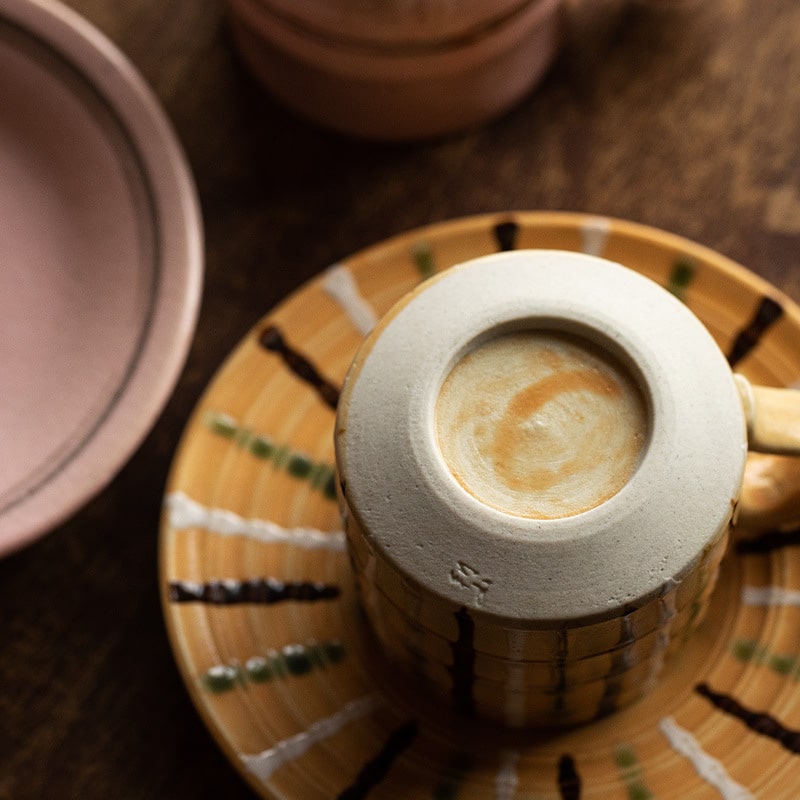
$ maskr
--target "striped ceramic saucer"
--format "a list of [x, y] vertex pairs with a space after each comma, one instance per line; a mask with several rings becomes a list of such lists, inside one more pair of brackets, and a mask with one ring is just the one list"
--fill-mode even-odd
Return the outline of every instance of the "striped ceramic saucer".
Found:
[[[708, 327], [734, 367], [759, 384], [788, 385], [800, 379], [800, 309], [766, 282], [710, 250], [676, 236], [618, 220], [561, 213], [516, 213], [471, 218], [428, 227], [397, 237], [330, 267], [268, 314], [231, 354], [195, 410], [175, 459], [165, 499], [160, 545], [163, 606], [175, 657], [204, 722], [244, 778], [264, 798], [425, 798], [437, 800], [510, 800], [523, 797], [619, 800], [658, 798], [795, 798], [800, 796], [800, 641], [800, 530], [740, 535], [728, 551], [706, 620], [645, 700], [594, 723], [555, 735], [489, 727], [467, 716], [455, 716], [413, 690], [376, 653], [359, 611], [334, 492], [333, 426], [340, 385], [359, 342], [395, 300], [433, 273], [465, 259], [503, 249], [544, 247], [597, 253], [646, 274], [678, 295]], [[762, 456], [749, 465], [745, 491], [756, 493], [772, 473], [787, 487], [800, 486], [800, 468], [793, 462]], [[469, 677], [461, 674], [459, 690], [469, 692]]]

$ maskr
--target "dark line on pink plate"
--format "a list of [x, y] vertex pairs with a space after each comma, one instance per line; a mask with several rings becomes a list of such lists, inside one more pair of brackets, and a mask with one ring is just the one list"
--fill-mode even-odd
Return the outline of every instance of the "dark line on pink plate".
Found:
[[159, 293], [163, 286], [165, 268], [162, 235], [164, 213], [159, 206], [152, 171], [143, 160], [142, 148], [134, 139], [126, 112], [121, 115], [95, 78], [56, 46], [4, 16], [0, 20], [4, 29], [0, 38], [6, 46], [10, 43], [33, 55], [37, 63], [58, 76], [79, 102], [92, 113], [106, 140], [115, 152], [116, 162], [124, 172], [126, 183], [131, 189], [137, 217], [137, 230], [148, 230], [149, 263], [147, 273], [139, 280], [144, 297], [143, 311], [131, 350], [117, 380], [91, 422], [76, 440], [64, 448], [37, 474], [28, 475], [19, 492], [6, 495], [0, 505], [0, 517], [26, 502], [41, 491], [80, 458], [85, 449], [104, 427], [126, 395], [126, 391], [135, 379], [147, 349], [152, 340]]
[[185, 603], [196, 602], [214, 605], [256, 604], [269, 605], [285, 601], [302, 602], [314, 602], [339, 598], [340, 592], [339, 586], [310, 582], [292, 582], [284, 583], [274, 577], [240, 580], [216, 580], [205, 583], [196, 583], [188, 581], [171, 581], [168, 586], [169, 601], [173, 603]]
[[353, 784], [341, 792], [338, 796], [338, 800], [362, 800], [368, 796], [370, 792], [384, 780], [397, 759], [414, 741], [418, 734], [418, 725], [416, 720], [411, 720], [391, 733], [382, 748], [376, 756], [365, 763], [359, 772]]
[[775, 718], [767, 713], [749, 709], [734, 698], [728, 695], [714, 691], [706, 683], [701, 683], [696, 688], [696, 692], [707, 699], [719, 710], [742, 721], [749, 729], [760, 735], [765, 736], [777, 742], [791, 753], [796, 755], [800, 754], [800, 731], [788, 728]]
[[281, 331], [275, 325], [267, 325], [258, 336], [258, 343], [267, 350], [280, 355], [288, 369], [292, 372], [301, 380], [316, 390], [322, 401], [332, 409], [336, 410], [340, 394], [340, 389], [327, 379], [323, 377], [311, 361], [287, 343]]

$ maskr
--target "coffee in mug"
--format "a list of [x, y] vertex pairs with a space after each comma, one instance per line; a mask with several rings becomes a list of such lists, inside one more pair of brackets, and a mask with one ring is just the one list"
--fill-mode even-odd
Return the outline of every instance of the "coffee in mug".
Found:
[[507, 514], [548, 520], [584, 512], [607, 500], [626, 484], [638, 464], [647, 433], [647, 413], [641, 391], [626, 369], [600, 350], [577, 337], [541, 330], [524, 330], [493, 337], [461, 358], [447, 377], [436, 400], [436, 439], [449, 469], [463, 488], [478, 500]]

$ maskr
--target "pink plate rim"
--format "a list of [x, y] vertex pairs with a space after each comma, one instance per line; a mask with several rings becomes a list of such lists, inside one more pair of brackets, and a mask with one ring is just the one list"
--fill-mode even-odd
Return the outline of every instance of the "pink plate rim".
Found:
[[150, 199], [157, 250], [156, 279], [150, 310], [139, 331], [136, 352], [122, 381], [109, 396], [106, 405], [91, 428], [42, 478], [31, 483], [25, 492], [0, 509], [0, 557], [34, 542], [85, 504], [110, 482], [144, 440], [172, 393], [183, 368], [196, 326], [202, 293], [204, 262], [204, 239], [201, 210], [191, 171], [178, 139], [158, 99], [126, 56], [100, 31], [74, 11], [54, 0], [0, 0], [0, 20], [30, 35], [78, 74], [101, 97], [125, 134]]

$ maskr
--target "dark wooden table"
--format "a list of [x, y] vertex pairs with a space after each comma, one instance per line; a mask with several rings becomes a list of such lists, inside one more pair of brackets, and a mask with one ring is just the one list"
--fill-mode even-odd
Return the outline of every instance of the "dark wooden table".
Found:
[[31, 547], [0, 562], [0, 798], [245, 798], [253, 795], [216, 747], [190, 702], [173, 661], [163, 625], [156, 578], [158, 523], [163, 485], [184, 421], [223, 358], [264, 312], [311, 275], [353, 251], [416, 225], [479, 212], [515, 209], [567, 209], [624, 217], [680, 233], [727, 254], [800, 298], [800, 5], [784, 0], [705, 0], [676, 13], [634, 7], [594, 57], [562, 57], [536, 92], [514, 110], [491, 124], [441, 141], [391, 146], [351, 141], [304, 123], [266, 96], [241, 66], [232, 47], [221, 6], [213, 0], [68, 0], [121, 47], [156, 90], [183, 143], [197, 181], [207, 235], [205, 298], [193, 348], [175, 393], [147, 440], [110, 486], [68, 522]]

